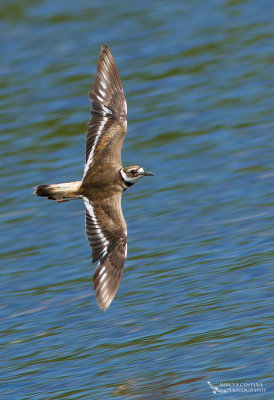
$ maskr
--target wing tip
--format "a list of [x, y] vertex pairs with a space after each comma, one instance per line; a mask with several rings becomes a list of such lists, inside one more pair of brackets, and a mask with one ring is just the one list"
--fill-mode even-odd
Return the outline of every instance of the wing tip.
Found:
[[109, 307], [112, 301], [111, 301], [107, 304], [105, 304], [101, 302], [99, 302], [101, 301], [97, 299], [97, 305], [99, 306], [100, 310], [105, 311], [103, 312], [107, 311], [107, 310]]
[[101, 47], [101, 52], [102, 50], [109, 51], [110, 51], [110, 49], [107, 43], [106, 43], [102, 46]]
[[99, 289], [95, 290], [96, 300], [97, 298], [97, 304], [101, 310], [106, 311], [109, 307], [114, 299], [116, 295], [118, 288], [117, 289], [114, 293], [109, 293], [103, 292]]
[[99, 262], [93, 276], [93, 286], [95, 293], [98, 305], [104, 311], [106, 311], [112, 302], [116, 295], [120, 285], [122, 278], [125, 258], [118, 266], [109, 262], [109, 257], [105, 257], [105, 262], [99, 261]]
[[[98, 61], [99, 61], [102, 56], [104, 59], [105, 55], [107, 57], [116, 65], [114, 58], [111, 52], [110, 48], [106, 42], [102, 47], [101, 45], [101, 50], [100, 52]], [[100, 63], [98, 62], [97, 63], [97, 70], [98, 72], [98, 67]]]

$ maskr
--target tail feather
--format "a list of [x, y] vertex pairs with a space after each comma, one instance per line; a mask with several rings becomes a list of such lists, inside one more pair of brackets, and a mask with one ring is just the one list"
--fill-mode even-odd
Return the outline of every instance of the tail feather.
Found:
[[55, 200], [59, 202], [62, 202], [74, 199], [81, 198], [81, 195], [79, 194], [79, 190], [81, 182], [77, 181], [75, 182], [63, 183], [47, 185], [41, 185], [36, 187], [34, 193], [38, 196], [44, 197], [48, 197], [48, 199]]

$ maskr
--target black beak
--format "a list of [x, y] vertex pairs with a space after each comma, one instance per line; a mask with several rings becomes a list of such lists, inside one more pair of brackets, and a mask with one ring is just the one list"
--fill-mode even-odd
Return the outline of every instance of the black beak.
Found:
[[154, 176], [154, 174], [150, 172], [144, 171], [143, 175], [146, 176]]

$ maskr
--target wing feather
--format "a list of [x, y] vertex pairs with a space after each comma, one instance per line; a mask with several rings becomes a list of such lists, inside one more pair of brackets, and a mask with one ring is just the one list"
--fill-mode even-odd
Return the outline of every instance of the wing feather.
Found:
[[98, 262], [93, 278], [93, 283], [99, 307], [105, 310], [109, 307], [118, 289], [122, 278], [125, 260], [127, 253], [127, 234], [126, 225], [121, 208], [121, 193], [116, 194], [107, 198], [91, 199], [83, 197], [86, 209], [86, 230], [87, 236], [93, 255], [92, 262]]
[[[122, 143], [126, 132], [127, 123], [126, 119], [127, 107], [122, 84], [118, 69], [108, 46], [106, 44], [101, 50], [97, 64], [97, 72], [94, 79], [93, 87], [89, 94], [89, 97], [92, 103], [91, 116], [88, 126], [88, 131], [86, 139], [86, 162], [84, 172], [84, 177], [93, 163], [95, 163], [101, 155], [94, 150], [99, 146], [104, 148], [104, 153], [107, 160], [107, 150], [110, 143], [112, 148], [116, 146], [117, 150], [111, 153], [118, 159], [112, 161], [120, 163], [120, 156]], [[106, 135], [108, 140], [103, 140]]]

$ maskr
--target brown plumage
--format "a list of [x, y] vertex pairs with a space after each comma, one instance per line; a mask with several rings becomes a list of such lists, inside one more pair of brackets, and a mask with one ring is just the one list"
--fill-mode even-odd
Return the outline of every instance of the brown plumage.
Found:
[[122, 192], [144, 176], [153, 174], [144, 171], [140, 166], [122, 167], [121, 158], [121, 148], [126, 132], [127, 123], [126, 119], [127, 107], [123, 88], [118, 69], [108, 46], [106, 45], [102, 48], [97, 65], [97, 72], [94, 79], [94, 84], [89, 96], [92, 103], [91, 116], [88, 126], [86, 141], [86, 162], [82, 181], [48, 185], [40, 185], [35, 190], [36, 196], [44, 196], [56, 201], [61, 202], [79, 198], [83, 198], [86, 209], [86, 232], [93, 256], [92, 261], [98, 263], [93, 277], [93, 283], [99, 307], [106, 310], [115, 296], [121, 280], [127, 251], [127, 230], [121, 207], [121, 200]]

